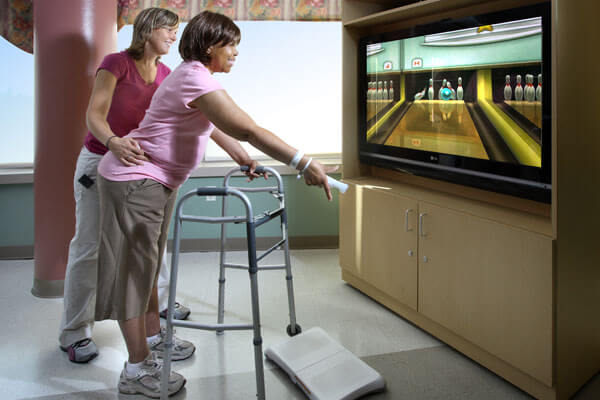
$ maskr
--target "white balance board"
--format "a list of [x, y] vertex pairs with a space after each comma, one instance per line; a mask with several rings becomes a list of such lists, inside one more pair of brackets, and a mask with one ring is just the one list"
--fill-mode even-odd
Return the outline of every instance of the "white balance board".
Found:
[[349, 400], [354, 399], [374, 391], [382, 391], [385, 387], [385, 381], [380, 374], [331, 338], [320, 327], [314, 327], [281, 343], [269, 347], [265, 352], [265, 356], [280, 366], [311, 400]]

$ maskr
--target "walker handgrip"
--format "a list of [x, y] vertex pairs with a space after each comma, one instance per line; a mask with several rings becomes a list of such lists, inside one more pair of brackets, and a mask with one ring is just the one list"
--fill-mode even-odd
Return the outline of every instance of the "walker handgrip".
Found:
[[329, 176], [327, 176], [329, 186], [336, 189], [341, 193], [343, 194], [347, 191], [348, 187], [348, 185]]
[[197, 188], [196, 193], [199, 196], [213, 196], [217, 195], [222, 196], [226, 196], [227, 194], [227, 188], [223, 187], [199, 187], [201, 188]]
[[[256, 167], [254, 172], [259, 175], [264, 173], [264, 167], [260, 165]], [[244, 165], [245, 166], [240, 166], [240, 171], [243, 172], [247, 172], [249, 169], [249, 167]]]

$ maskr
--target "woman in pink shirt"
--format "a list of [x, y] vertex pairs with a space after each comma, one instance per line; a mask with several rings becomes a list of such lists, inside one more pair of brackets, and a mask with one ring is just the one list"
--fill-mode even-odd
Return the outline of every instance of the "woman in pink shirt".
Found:
[[[92, 338], [97, 276], [97, 253], [99, 238], [99, 200], [96, 181], [97, 167], [103, 155], [109, 150], [124, 165], [140, 164], [147, 160], [133, 139], [123, 137], [139, 125], [155, 91], [170, 72], [169, 68], [159, 61], [160, 56], [167, 54], [171, 45], [175, 42], [179, 24], [178, 16], [169, 10], [158, 8], [149, 8], [140, 12], [135, 20], [131, 45], [127, 50], [107, 55], [98, 68], [91, 98], [86, 117], [89, 129], [77, 161], [74, 179], [74, 195], [76, 203], [76, 232], [70, 244], [64, 287], [63, 311], [59, 334], [60, 348], [67, 352], [70, 360], [77, 363], [86, 363], [98, 355], [98, 350]], [[153, 348], [160, 348], [162, 340], [158, 311], [166, 309], [169, 272], [168, 264], [163, 263], [158, 283], [158, 296], [160, 305], [148, 315], [148, 332]], [[193, 352], [193, 344], [181, 341], [179, 359], [189, 357]]]
[[[229, 73], [234, 64], [241, 35], [239, 29], [232, 20], [223, 15], [205, 11], [193, 18], [186, 27], [180, 42], [179, 51], [184, 61], [166, 78], [155, 94], [142, 122], [126, 137], [138, 143], [148, 161], [128, 166], [123, 164], [117, 154], [107, 153], [98, 166], [101, 216], [101, 234], [96, 312], [96, 320], [118, 319], [129, 353], [129, 363], [140, 363], [151, 358], [144, 336], [144, 311], [155, 283], [160, 255], [164, 247], [177, 190], [201, 161], [209, 138], [225, 150], [238, 164], [250, 167], [249, 177], [255, 177], [257, 163], [250, 158], [238, 141], [246, 141], [268, 155], [301, 171], [307, 184], [323, 187], [327, 198], [332, 200], [326, 173], [332, 171], [288, 145], [271, 132], [259, 126], [241, 109], [237, 106], [222, 87], [213, 77], [213, 73]], [[124, 369], [119, 382], [119, 390], [124, 393], [141, 393], [152, 397], [160, 394], [160, 370], [153, 370], [149, 369], [143, 378], [128, 375]], [[169, 383], [169, 395], [181, 389], [174, 381]]]

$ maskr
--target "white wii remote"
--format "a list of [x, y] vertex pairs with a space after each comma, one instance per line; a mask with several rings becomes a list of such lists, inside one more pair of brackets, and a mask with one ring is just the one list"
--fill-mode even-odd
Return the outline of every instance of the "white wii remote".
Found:
[[328, 183], [330, 187], [337, 189], [340, 193], [344, 194], [347, 190], [348, 189], [348, 185], [335, 179], [328, 176]]

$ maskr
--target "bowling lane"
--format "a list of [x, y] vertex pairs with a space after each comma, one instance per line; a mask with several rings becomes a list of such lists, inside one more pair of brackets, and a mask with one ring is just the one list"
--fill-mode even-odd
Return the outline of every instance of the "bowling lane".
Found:
[[381, 111], [385, 109], [391, 102], [392, 104], [392, 100], [367, 100], [367, 121], [371, 120], [371, 119]]
[[385, 144], [393, 146], [485, 159], [489, 159], [488, 155], [467, 109], [462, 100], [443, 101], [439, 100], [416, 100], [387, 139]]
[[522, 115], [539, 128], [541, 128], [542, 124], [542, 103], [537, 101], [536, 102], [520, 101], [512, 100], [508, 100], [504, 102], [514, 109]]

